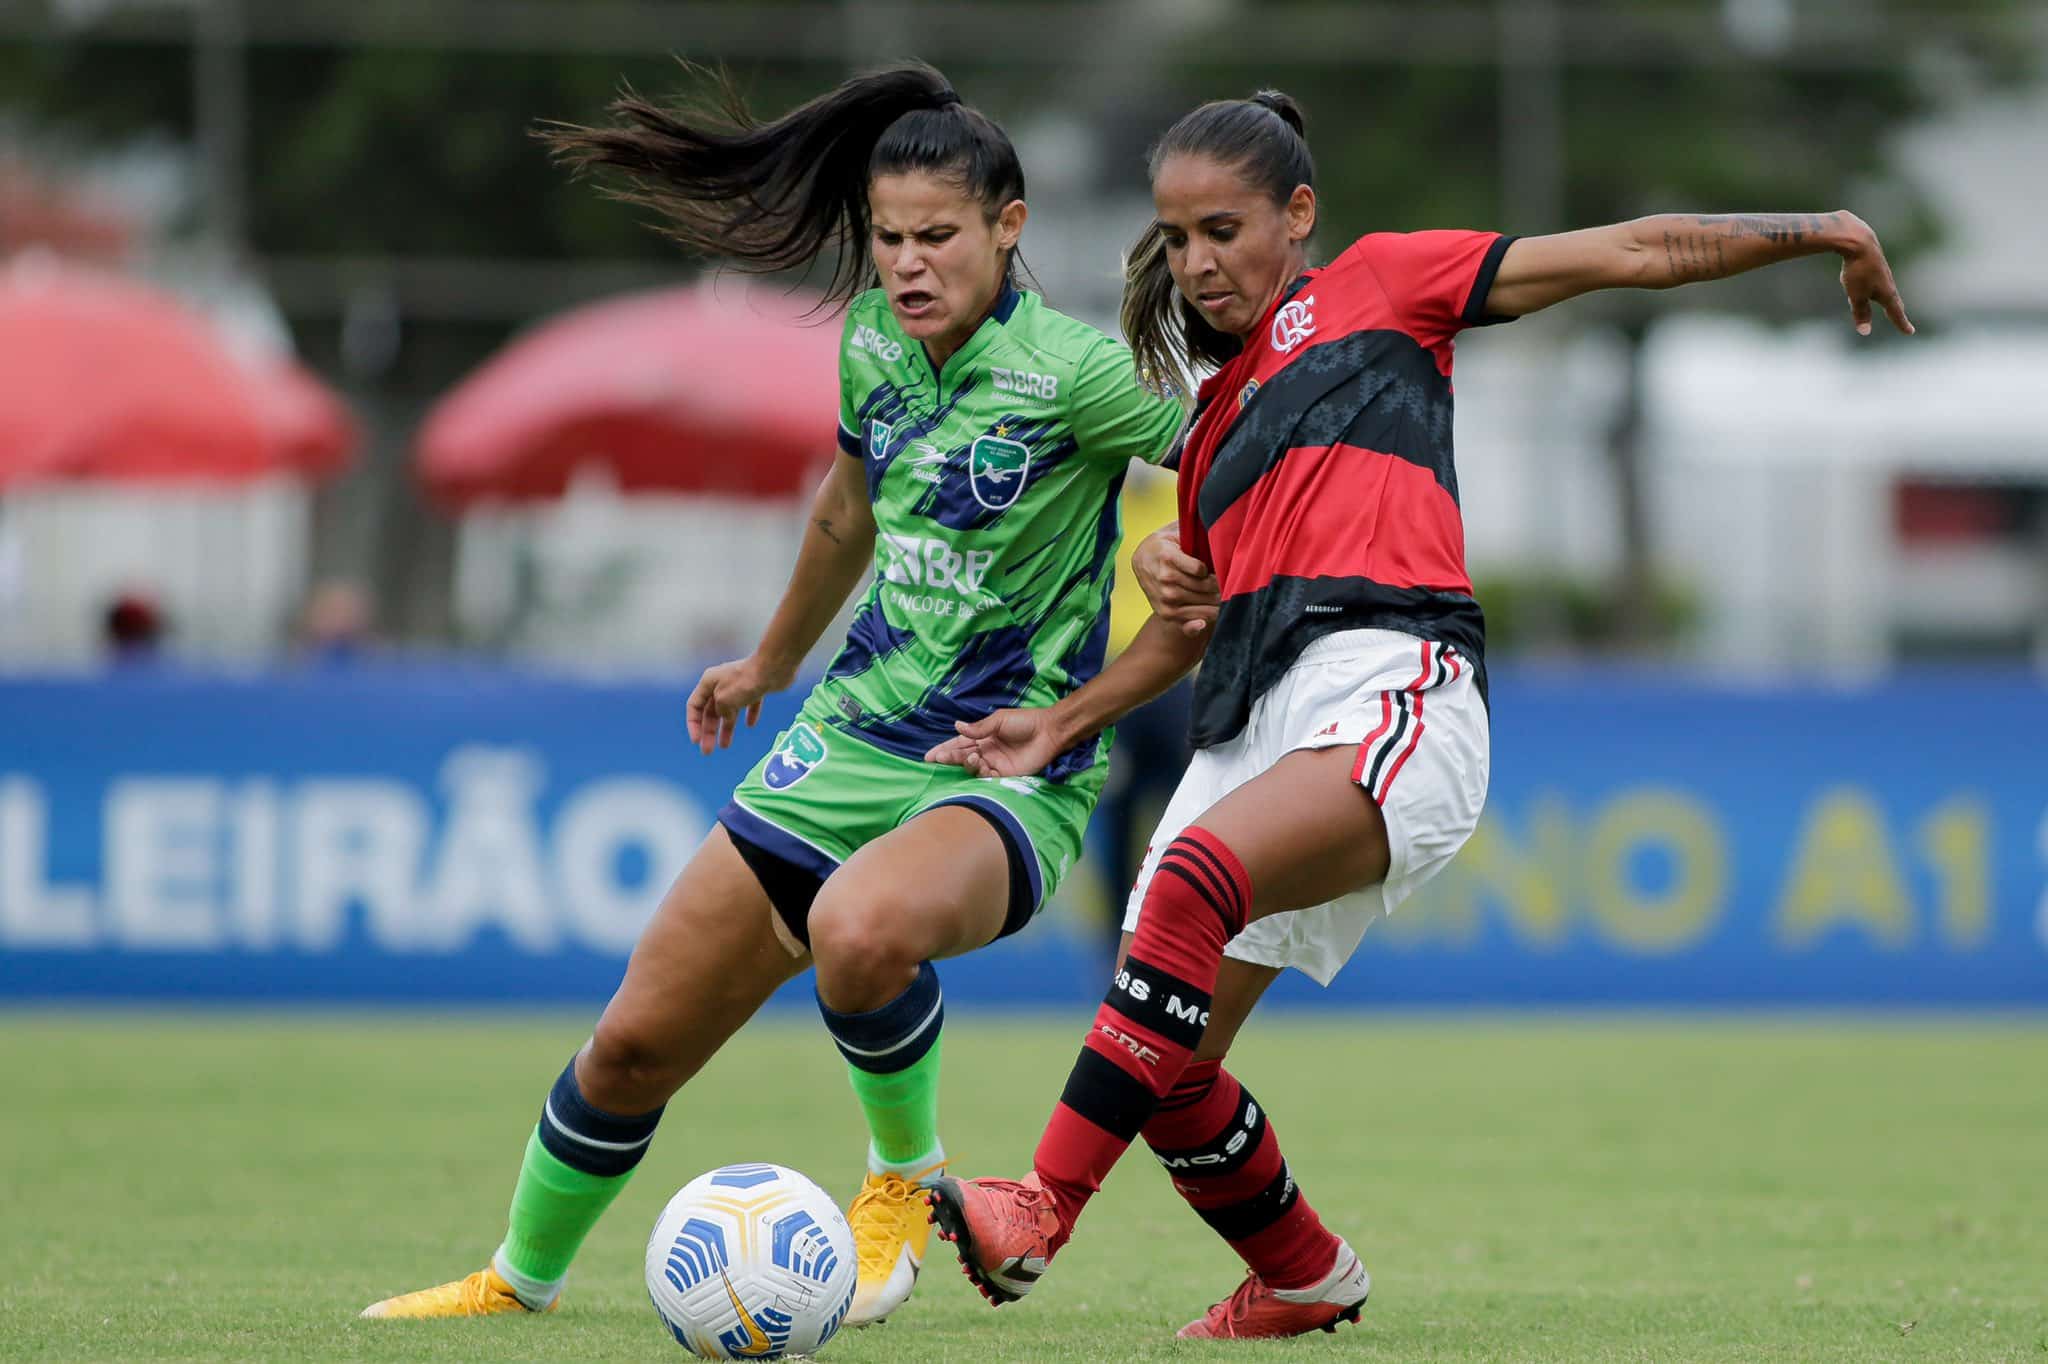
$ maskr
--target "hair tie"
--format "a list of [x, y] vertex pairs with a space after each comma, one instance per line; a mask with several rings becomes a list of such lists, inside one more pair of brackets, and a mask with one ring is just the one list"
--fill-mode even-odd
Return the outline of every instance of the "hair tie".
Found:
[[957, 92], [949, 85], [942, 88], [934, 97], [934, 109], [940, 109], [964, 103]]

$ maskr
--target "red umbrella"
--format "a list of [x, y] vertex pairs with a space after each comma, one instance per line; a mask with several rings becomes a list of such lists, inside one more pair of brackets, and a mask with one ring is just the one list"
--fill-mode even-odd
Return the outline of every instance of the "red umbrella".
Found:
[[423, 426], [418, 447], [419, 474], [435, 498], [451, 507], [486, 500], [559, 497], [577, 468], [589, 462], [608, 466], [622, 487], [777, 497], [799, 490], [833, 448], [837, 403], [836, 356], [839, 332], [831, 319], [806, 316], [817, 300], [728, 282], [626, 296], [594, 304], [545, 323], [511, 343], [438, 403]]
[[330, 474], [345, 464], [355, 441], [354, 428], [338, 399], [305, 370], [283, 358], [250, 361], [238, 357], [213, 325], [169, 294], [126, 278], [38, 261], [23, 261], [0, 270], [0, 486], [56, 478], [168, 481], [245, 480], [275, 473]]

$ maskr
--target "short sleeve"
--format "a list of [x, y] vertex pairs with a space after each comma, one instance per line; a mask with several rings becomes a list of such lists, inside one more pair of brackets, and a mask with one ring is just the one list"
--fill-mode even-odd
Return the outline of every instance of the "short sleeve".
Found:
[[1445, 339], [1466, 328], [1513, 320], [1486, 313], [1485, 304], [1502, 259], [1514, 238], [1489, 231], [1438, 230], [1409, 233], [1374, 233], [1361, 238], [1331, 266], [1359, 265], [1371, 271], [1403, 324], [1425, 346]]
[[849, 372], [849, 357], [853, 354], [849, 334], [854, 325], [853, 310], [849, 308], [838, 353], [839, 408], [837, 442], [840, 452], [858, 459], [863, 456], [862, 436], [858, 424], [858, 410], [853, 390], [852, 378]]
[[1089, 350], [1074, 374], [1074, 390], [1066, 404], [1067, 418], [1085, 458], [1109, 460], [1121, 465], [1132, 458], [1154, 465], [1163, 463], [1170, 454], [1184, 413], [1177, 399], [1153, 395], [1138, 382], [1131, 352], [1123, 343], [1105, 336]]

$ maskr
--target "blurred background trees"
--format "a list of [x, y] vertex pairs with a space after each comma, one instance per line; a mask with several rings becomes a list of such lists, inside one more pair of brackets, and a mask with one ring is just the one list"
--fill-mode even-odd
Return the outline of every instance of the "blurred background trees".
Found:
[[[1144, 221], [1143, 151], [1171, 118], [1200, 100], [1280, 85], [1306, 104], [1322, 176], [1326, 252], [1362, 230], [1472, 224], [1533, 233], [1672, 209], [1856, 208], [1880, 227], [1897, 262], [1940, 241], [1946, 212], [1898, 155], [1902, 133], [2038, 73], [2044, 7], [2023, 0], [1503, 0], [1499, 3], [995, 3], [968, 5], [812, 0], [760, 4], [615, 0], [302, 0], [274, 5], [242, 0], [0, 0], [0, 146], [48, 180], [83, 178], [141, 205], [148, 240], [211, 269], [250, 275], [273, 293], [303, 354], [346, 385], [373, 433], [357, 472], [321, 494], [314, 517], [313, 569], [366, 575], [402, 636], [449, 637], [450, 526], [422, 509], [406, 472], [408, 440], [426, 404], [521, 325], [570, 303], [683, 277], [695, 269], [633, 214], [558, 173], [527, 134], [537, 118], [594, 119], [621, 83], [660, 93], [685, 84], [672, 55], [730, 64], [764, 113], [780, 110], [861, 65], [909, 53], [933, 61], [1019, 138], [1033, 185], [1034, 226], [1026, 254], [1058, 306], [1107, 323], [1114, 313], [1115, 251]], [[1573, 307], [1566, 327], [1608, 335], [1617, 383], [1602, 426], [1615, 551], [1596, 584], [1562, 565], [1536, 565], [1514, 597], [1512, 637], [1578, 641], [1589, 618], [1608, 642], [1652, 642], [1687, 614], [1655, 607], [1671, 597], [1644, 475], [1643, 345], [1661, 316], [1703, 306], [1781, 319], [1836, 315], [1832, 271], [1815, 265], [1674, 295], [1613, 295]]]

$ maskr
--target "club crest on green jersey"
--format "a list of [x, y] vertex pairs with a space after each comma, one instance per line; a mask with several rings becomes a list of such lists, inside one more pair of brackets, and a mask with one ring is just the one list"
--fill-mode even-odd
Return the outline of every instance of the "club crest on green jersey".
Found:
[[772, 790], [784, 790], [802, 780], [826, 761], [828, 750], [820, 735], [806, 722], [800, 721], [784, 734], [766, 761], [762, 773], [762, 782]]
[[1030, 450], [1023, 443], [1007, 438], [1007, 426], [998, 425], [997, 434], [978, 437], [971, 445], [969, 463], [970, 488], [977, 502], [986, 509], [999, 512], [1006, 510], [1016, 502], [1023, 491], [1030, 462]]

